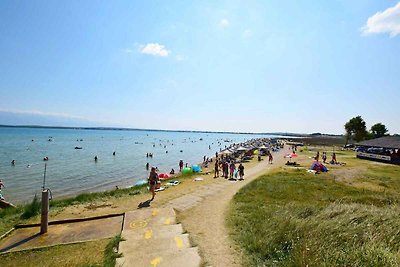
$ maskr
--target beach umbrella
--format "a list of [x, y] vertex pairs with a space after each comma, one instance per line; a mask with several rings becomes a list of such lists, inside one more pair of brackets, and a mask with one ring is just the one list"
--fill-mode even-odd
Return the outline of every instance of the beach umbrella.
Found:
[[247, 151], [248, 149], [241, 146], [235, 150], [239, 151]]
[[258, 148], [260, 149], [267, 149], [269, 148], [264, 145], [263, 145]]
[[229, 150], [228, 149], [221, 151], [220, 154], [229, 154], [233, 153]]

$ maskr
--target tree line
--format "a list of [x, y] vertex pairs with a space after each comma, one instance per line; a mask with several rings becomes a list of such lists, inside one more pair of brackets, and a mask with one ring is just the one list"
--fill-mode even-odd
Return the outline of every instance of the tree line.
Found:
[[363, 120], [361, 116], [358, 116], [351, 118], [344, 126], [346, 133], [346, 144], [351, 140], [358, 142], [365, 140], [382, 137], [386, 135], [388, 135], [388, 130], [385, 125], [381, 123], [377, 123], [373, 125], [370, 129], [370, 131], [367, 130], [365, 121]]

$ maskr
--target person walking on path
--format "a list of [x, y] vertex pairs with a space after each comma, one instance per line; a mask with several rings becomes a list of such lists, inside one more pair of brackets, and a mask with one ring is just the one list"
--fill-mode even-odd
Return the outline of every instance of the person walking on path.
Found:
[[243, 175], [244, 177], [244, 167], [240, 162], [239, 168], [238, 166], [239, 174], [240, 179], [238, 180], [244, 180]]
[[234, 173], [236, 169], [236, 167], [233, 161], [232, 161], [229, 166], [229, 171], [230, 171], [229, 175], [230, 179], [233, 179]]
[[159, 180], [157, 172], [155, 167], [152, 167], [150, 172], [148, 180], [150, 188], [150, 192], [152, 193], [152, 197], [151, 201], [155, 199], [154, 198], [156, 194], [155, 192], [156, 186]]
[[223, 163], [223, 173], [226, 180], [228, 178], [229, 170], [229, 165], [225, 160]]
[[269, 164], [272, 164], [273, 162], [273, 158], [272, 153], [269, 153], [269, 159], [268, 160]]
[[217, 158], [215, 161], [214, 174], [214, 178], [220, 177], [219, 176], [219, 162]]

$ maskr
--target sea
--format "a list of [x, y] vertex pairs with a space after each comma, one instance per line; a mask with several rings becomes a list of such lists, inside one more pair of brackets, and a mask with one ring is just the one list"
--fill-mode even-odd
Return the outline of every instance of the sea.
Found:
[[[146, 164], [157, 167], [159, 171], [169, 173], [172, 168], [179, 170], [178, 163], [181, 159], [189, 166], [203, 162], [203, 156], [212, 157], [217, 152], [233, 143], [240, 143], [255, 138], [271, 138], [276, 136], [268, 135], [196, 132], [183, 132], [138, 130], [51, 128], [0, 127], [0, 178], [6, 186], [1, 191], [6, 200], [18, 204], [30, 202], [36, 193], [39, 197], [43, 186], [50, 189], [54, 198], [76, 195], [85, 192], [94, 192], [112, 189], [116, 187], [123, 188], [132, 186], [138, 181], [147, 178]], [[154, 157], [146, 157], [146, 153], [151, 153]], [[15, 165], [11, 164], [11, 160], [15, 160]], [[48, 156], [48, 161], [42, 160]], [[98, 161], [94, 160], [97, 155]]]

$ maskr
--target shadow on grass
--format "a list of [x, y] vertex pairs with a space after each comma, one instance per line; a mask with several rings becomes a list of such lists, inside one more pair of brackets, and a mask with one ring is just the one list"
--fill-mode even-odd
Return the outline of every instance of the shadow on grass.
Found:
[[10, 250], [17, 247], [30, 241], [38, 237], [39, 235], [40, 237], [40, 233], [37, 233], [33, 235], [17, 242], [2, 249], [0, 249], [0, 253], [2, 253]]
[[143, 202], [139, 203], [138, 208], [139, 209], [145, 208], [149, 208], [151, 203], [151, 202], [150, 198], [149, 200], [147, 200]]

